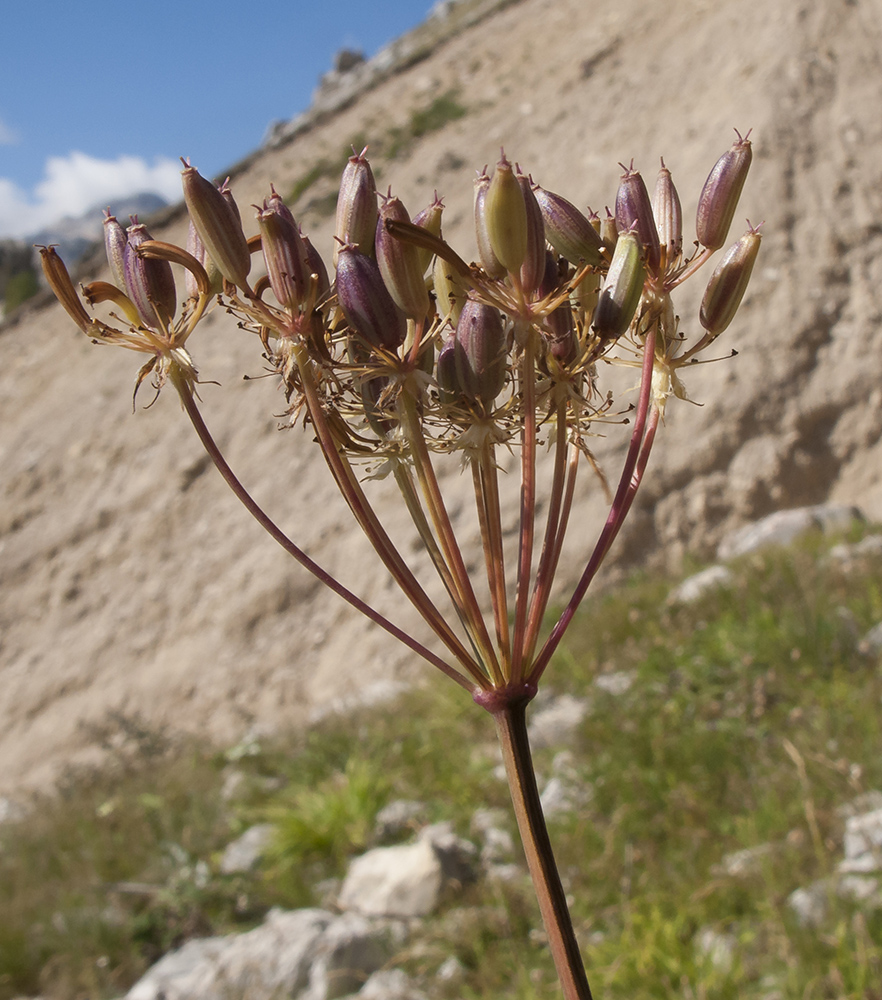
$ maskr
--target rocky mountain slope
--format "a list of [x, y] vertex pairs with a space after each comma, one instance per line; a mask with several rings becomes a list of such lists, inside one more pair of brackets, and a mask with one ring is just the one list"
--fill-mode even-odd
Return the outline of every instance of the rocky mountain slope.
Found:
[[[468, 259], [476, 255], [471, 228], [472, 170], [497, 159], [500, 145], [545, 187], [600, 210], [614, 199], [621, 160], [652, 176], [663, 154], [691, 220], [705, 174], [739, 129], [752, 128], [756, 155], [738, 217], [765, 221], [762, 255], [747, 298], [719, 353], [735, 346], [739, 356], [687, 372], [692, 403], [672, 405], [641, 496], [613, 556], [617, 567], [711, 553], [724, 532], [771, 510], [829, 499], [859, 504], [870, 517], [882, 518], [882, 121], [879, 111], [882, 16], [876, 0], [714, 0], [586, 6], [578, 0], [519, 0], [451, 38], [289, 140], [244, 160], [232, 186], [242, 207], [263, 200], [272, 181], [281, 192], [297, 190], [294, 212], [322, 251], [330, 254], [332, 221], [327, 208], [348, 143], [373, 141], [379, 185], [391, 184], [413, 213], [429, 203], [434, 188], [446, 198], [445, 236]], [[245, 515], [206, 461], [171, 392], [132, 416], [129, 396], [138, 360], [88, 343], [56, 305], [29, 312], [0, 333], [0, 790], [46, 781], [63, 762], [90, 752], [89, 724], [117, 710], [235, 740], [245, 728], [299, 720], [382, 680], [419, 676], [423, 667], [300, 572]], [[263, 371], [259, 347], [218, 310], [192, 344], [205, 384], [203, 410], [230, 462], [266, 509], [316, 558], [406, 627], [423, 631], [352, 526], [308, 433], [276, 430], [283, 401], [270, 380], [242, 381]], [[572, 580], [603, 520], [602, 491], [585, 476], [561, 577]], [[467, 479], [453, 466], [443, 476], [465, 538], [474, 537]], [[611, 424], [597, 440], [597, 456], [614, 477], [628, 431]], [[407, 547], [391, 483], [378, 482], [378, 503]], [[697, 324], [698, 287], [679, 300], [686, 331]], [[159, 236], [184, 241], [183, 217], [171, 211]], [[507, 524], [517, 523], [514, 492], [504, 498]]]

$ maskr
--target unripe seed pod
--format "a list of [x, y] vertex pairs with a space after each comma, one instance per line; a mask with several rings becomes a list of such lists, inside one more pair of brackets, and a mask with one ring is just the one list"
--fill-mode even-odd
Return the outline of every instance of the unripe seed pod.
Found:
[[469, 298], [464, 305], [456, 328], [455, 339], [461, 350], [456, 353], [457, 377], [463, 393], [469, 399], [490, 405], [504, 386], [506, 370], [506, 341], [502, 319], [498, 310]]
[[201, 176], [193, 167], [186, 165], [182, 174], [184, 197], [188, 211], [207, 253], [214, 262], [226, 280], [241, 288], [246, 287], [251, 264], [250, 252], [234, 202], [226, 197], [209, 181]]
[[379, 268], [388, 289], [397, 306], [410, 318], [420, 322], [428, 313], [430, 304], [417, 247], [411, 243], [396, 238], [387, 231], [385, 224], [387, 220], [410, 222], [410, 218], [402, 202], [396, 197], [387, 196], [380, 207], [376, 233], [375, 248]]
[[125, 230], [108, 208], [105, 212], [105, 217], [103, 223], [103, 229], [106, 254], [113, 281], [120, 290], [125, 290], [125, 274], [123, 260], [127, 238]]
[[42, 271], [51, 290], [74, 322], [83, 332], [88, 334], [93, 323], [75, 289], [65, 266], [54, 246], [41, 246], [40, 251]]
[[700, 245], [715, 251], [724, 245], [752, 159], [752, 147], [748, 135], [743, 138], [736, 132], [738, 139], [718, 160], [708, 176], [699, 199], [696, 222], [696, 232]]
[[406, 334], [406, 318], [393, 300], [384, 282], [376, 261], [348, 244], [338, 249], [336, 281], [337, 293], [340, 305], [350, 327], [370, 345], [394, 351], [404, 342]]
[[607, 206], [606, 211], [606, 216], [600, 221], [600, 233], [603, 245], [612, 256], [618, 239], [618, 230], [615, 217]]
[[632, 168], [627, 168], [621, 178], [616, 198], [615, 219], [618, 232], [620, 233], [634, 229], [643, 247], [647, 267], [651, 273], [657, 274], [660, 263], [660, 247], [659, 236], [648, 191], [640, 173]]
[[570, 202], [561, 196], [534, 185], [533, 192], [543, 216], [545, 236], [556, 252], [575, 265], [582, 263], [597, 266], [602, 258], [601, 250], [604, 245], [600, 236], [587, 217]]
[[666, 264], [670, 264], [680, 256], [682, 249], [682, 215], [680, 199], [672, 180], [671, 173], [661, 160], [653, 201], [653, 213], [656, 223], [660, 244], [666, 251]]
[[474, 183], [474, 209], [476, 238], [481, 266], [490, 277], [497, 278], [503, 277], [506, 272], [506, 268], [499, 260], [492, 246], [487, 223], [486, 202], [490, 184], [490, 179], [485, 170], [477, 177]]
[[527, 211], [521, 187], [513, 172], [511, 163], [507, 160], [503, 152], [497, 164], [488, 189], [484, 206], [488, 234], [494, 254], [507, 271], [514, 273], [519, 271], [527, 254]]
[[[433, 203], [411, 220], [413, 224], [425, 229], [433, 235], [440, 238], [441, 234], [441, 223], [444, 204], [435, 190]], [[433, 254], [428, 248], [418, 248], [418, 258], [423, 276], [432, 262]]]
[[643, 248], [636, 230], [630, 230], [619, 235], [614, 255], [595, 309], [592, 327], [602, 339], [615, 339], [622, 335], [628, 328], [636, 312], [644, 285], [646, 270], [643, 260]]
[[458, 321], [462, 307], [466, 299], [466, 292], [450, 265], [440, 257], [436, 257], [433, 272], [433, 282], [438, 313], [442, 318], [449, 315], [451, 322], [455, 325]]
[[165, 330], [171, 325], [176, 309], [176, 292], [174, 279], [170, 264], [163, 260], [142, 258], [135, 250], [138, 245], [152, 239], [145, 226], [137, 222], [137, 216], [132, 216], [132, 224], [127, 230], [127, 241], [123, 256], [123, 261], [126, 293], [137, 309], [144, 324], [152, 329]]
[[520, 280], [522, 289], [527, 297], [532, 297], [542, 281], [545, 270], [546, 245], [544, 221], [541, 210], [532, 189], [532, 184], [528, 177], [519, 174], [517, 180], [521, 188], [526, 211], [527, 233], [527, 248], [525, 258], [520, 270]]
[[703, 327], [714, 336], [718, 336], [729, 326], [737, 311], [748, 285], [761, 242], [761, 235], [758, 229], [751, 228], [733, 245], [729, 248], [709, 280], [700, 309], [700, 320]]
[[362, 254], [373, 256], [378, 215], [376, 183], [366, 155], [367, 147], [361, 152], [350, 157], [342, 175], [336, 210], [335, 225], [335, 237], [340, 242], [336, 245], [334, 259], [336, 265], [340, 245], [349, 244], [358, 246]]
[[289, 212], [280, 210], [279, 199], [272, 206], [266, 201], [263, 209], [258, 211], [257, 218], [261, 236], [261, 244], [271, 288], [278, 302], [284, 309], [293, 310], [298, 308], [304, 300], [308, 275], [308, 267], [306, 250], [295, 221]]

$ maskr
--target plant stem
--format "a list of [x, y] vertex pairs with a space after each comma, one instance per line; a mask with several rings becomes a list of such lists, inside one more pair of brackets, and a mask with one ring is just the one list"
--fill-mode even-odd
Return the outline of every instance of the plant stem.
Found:
[[492, 713], [496, 726], [519, 830], [553, 958], [565, 1000], [591, 1000], [590, 990], [542, 811], [529, 743], [526, 721], [526, 707], [535, 691], [530, 685], [519, 685], [519, 690], [512, 687], [483, 695], [475, 695], [475, 699]]
[[250, 495], [233, 472], [220, 451], [202, 417], [193, 395], [191, 386], [176, 368], [172, 366], [170, 378], [181, 400], [182, 405], [207, 453], [224, 479], [242, 504], [272, 538], [289, 554], [322, 583], [345, 600], [352, 606], [467, 690], [472, 690], [472, 686], [466, 678], [442, 659], [346, 588], [302, 551], [269, 517]]

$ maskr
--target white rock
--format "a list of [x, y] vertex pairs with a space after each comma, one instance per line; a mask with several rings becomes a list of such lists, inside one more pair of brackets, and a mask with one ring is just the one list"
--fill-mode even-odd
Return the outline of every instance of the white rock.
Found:
[[823, 921], [827, 912], [827, 902], [830, 889], [827, 880], [821, 880], [806, 888], [800, 888], [791, 893], [787, 901], [799, 924], [804, 927], [818, 927]]
[[763, 859], [767, 857], [773, 851], [772, 844], [767, 843], [729, 853], [722, 858], [720, 864], [714, 868], [714, 872], [732, 877], [745, 877], [757, 874], [761, 871]]
[[570, 695], [562, 695], [537, 711], [529, 723], [529, 739], [534, 749], [560, 745], [568, 742], [589, 711], [589, 702], [585, 699], [576, 698]]
[[443, 872], [440, 858], [428, 839], [422, 839], [413, 844], [376, 848], [353, 860], [349, 867], [338, 900], [340, 907], [367, 915], [388, 916], [405, 918], [426, 916], [437, 906], [443, 885]]
[[718, 564], [709, 567], [685, 579], [670, 595], [668, 599], [668, 604], [689, 604], [695, 602], [710, 591], [730, 585], [733, 579], [733, 575], [730, 568]]
[[869, 812], [850, 817], [846, 821], [844, 841], [844, 851], [846, 860], [852, 861], [864, 855], [869, 855], [876, 858], [878, 868], [882, 868], [882, 808]]
[[359, 989], [365, 981], [366, 977], [378, 970], [389, 957], [389, 948], [382, 931], [357, 914], [349, 913], [341, 916], [328, 926], [318, 943], [317, 954], [310, 971], [309, 988], [302, 1000], [332, 1000]]
[[730, 971], [734, 962], [734, 954], [737, 941], [734, 935], [717, 931], [709, 927], [699, 929], [695, 936], [695, 947], [697, 952], [708, 959], [713, 967], [719, 971], [724, 972]]
[[234, 841], [226, 846], [220, 862], [220, 871], [224, 874], [230, 874], [249, 871], [254, 868], [273, 838], [276, 827], [272, 824], [266, 823], [252, 826]]
[[594, 680], [594, 686], [608, 694], [615, 696], [619, 696], [627, 692], [632, 686], [636, 678], [636, 673], [633, 671], [616, 671], [599, 674]]
[[868, 631], [859, 642], [859, 649], [865, 653], [875, 653], [882, 650], [882, 621]]
[[402, 970], [392, 969], [378, 971], [369, 978], [357, 995], [360, 1000], [426, 1000], [426, 996]]
[[854, 519], [863, 519], [860, 511], [851, 505], [822, 504], [814, 506], [778, 511], [752, 524], [747, 525], [723, 539], [718, 548], [718, 559], [729, 560], [755, 551], [769, 545], [787, 545], [811, 528], [819, 527], [826, 531], [845, 530]]

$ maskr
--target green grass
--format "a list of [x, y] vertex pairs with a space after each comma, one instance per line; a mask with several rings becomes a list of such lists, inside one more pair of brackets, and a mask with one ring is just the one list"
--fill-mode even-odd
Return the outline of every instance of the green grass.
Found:
[[[684, 608], [667, 604], [672, 580], [637, 575], [626, 587], [586, 602], [547, 676], [547, 687], [591, 698], [592, 710], [568, 745], [537, 752], [537, 770], [547, 778], [555, 752], [566, 748], [589, 795], [586, 805], [551, 822], [551, 833], [597, 998], [880, 999], [882, 979], [882, 914], [833, 897], [822, 928], [800, 929], [786, 902], [792, 891], [831, 874], [841, 853], [843, 822], [837, 808], [868, 789], [882, 789], [882, 680], [878, 658], [860, 653], [858, 639], [882, 617], [882, 559], [844, 570], [826, 557], [829, 541], [814, 535], [792, 550], [773, 550], [735, 564], [733, 585]], [[494, 777], [493, 725], [461, 692], [442, 679], [403, 697], [399, 704], [299, 732], [227, 756], [208, 746], [151, 732], [133, 719], [109, 720], [107, 766], [71, 773], [55, 794], [34, 800], [26, 819], [0, 826], [0, 1000], [40, 992], [58, 999], [116, 997], [158, 954], [189, 936], [252, 926], [270, 906], [315, 904], [314, 885], [343, 873], [349, 858], [369, 845], [377, 810], [396, 797], [422, 800], [431, 820], [450, 819], [464, 836], [476, 807], [508, 807], [506, 786]], [[500, 884], [481, 880], [449, 900], [400, 960], [410, 974], [427, 976], [433, 996], [470, 1000], [500, 996], [521, 1000], [559, 996], [528, 881]], [[217, 865], [221, 848], [250, 824], [270, 819], [279, 826], [278, 838], [259, 869], [248, 875], [222, 876]], [[698, 933], [711, 930], [734, 944], [731, 966], [717, 966], [695, 946]], [[736, 878], [719, 869], [724, 854], [770, 844], [753, 871]], [[592, 685], [598, 671], [629, 670], [635, 683], [615, 697]], [[466, 968], [464, 981], [447, 987], [430, 980], [436, 968], [453, 953]], [[244, 787], [233, 805], [222, 802], [220, 789], [230, 767], [244, 774]]]

